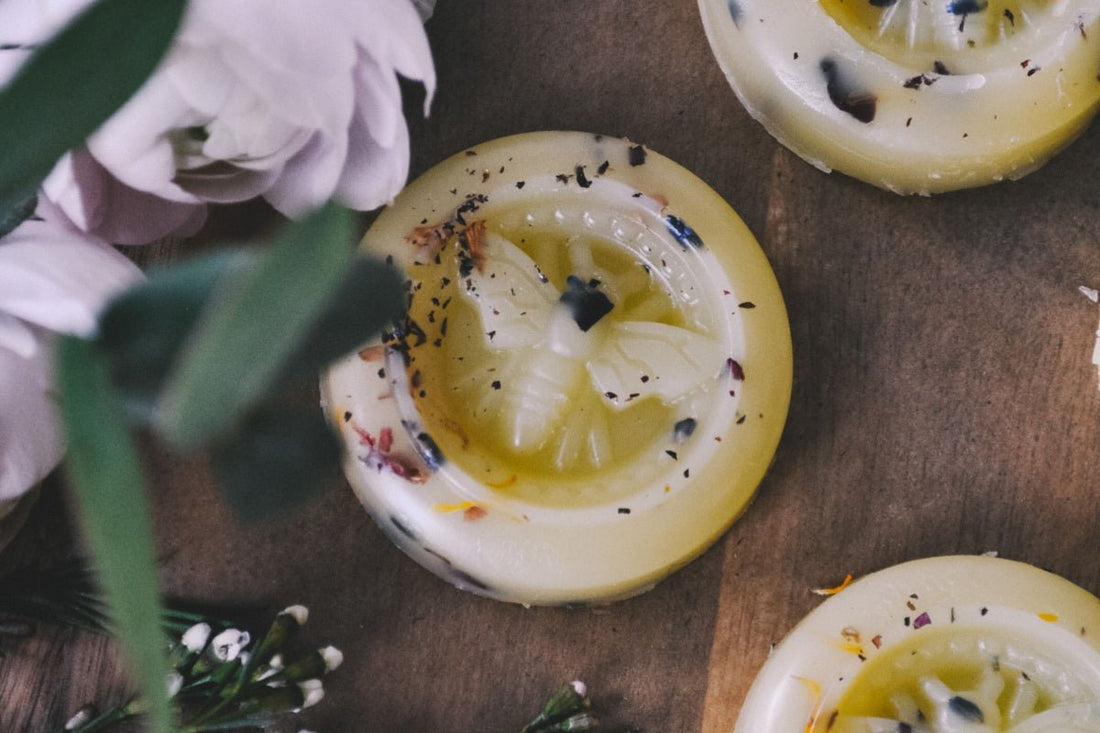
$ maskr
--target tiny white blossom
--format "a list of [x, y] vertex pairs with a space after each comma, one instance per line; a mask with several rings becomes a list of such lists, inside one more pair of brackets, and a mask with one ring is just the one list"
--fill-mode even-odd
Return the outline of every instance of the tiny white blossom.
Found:
[[212, 629], [208, 623], [202, 622], [192, 626], [185, 631], [181, 638], [181, 642], [186, 649], [190, 652], [195, 653], [201, 652], [205, 647], [209, 639]]
[[317, 679], [309, 679], [298, 683], [299, 687], [302, 692], [304, 699], [301, 709], [312, 707], [321, 701], [324, 696], [323, 686], [321, 680]]
[[212, 653], [218, 661], [224, 662], [231, 661], [237, 658], [251, 640], [249, 632], [231, 628], [224, 631], [215, 636], [211, 643]]
[[293, 616], [299, 626], [303, 626], [307, 623], [309, 615], [309, 611], [307, 607], [303, 605], [293, 605], [284, 609], [281, 614]]
[[166, 690], [169, 698], [175, 697], [181, 691], [184, 681], [184, 677], [177, 670], [171, 670], [167, 673], [166, 682]]
[[330, 672], [336, 669], [343, 663], [344, 657], [343, 653], [337, 648], [331, 645], [320, 649], [319, 651], [325, 663], [326, 672]]
[[89, 705], [80, 708], [65, 724], [63, 729], [67, 731], [76, 730], [91, 721], [95, 714], [95, 708]]

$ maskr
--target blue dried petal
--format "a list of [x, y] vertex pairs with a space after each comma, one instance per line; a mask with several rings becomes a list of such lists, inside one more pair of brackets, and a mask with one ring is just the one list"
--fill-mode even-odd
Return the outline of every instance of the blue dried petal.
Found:
[[669, 231], [678, 242], [686, 248], [689, 245], [697, 249], [703, 249], [705, 245], [697, 233], [685, 222], [681, 219], [673, 215], [668, 215], [666, 221], [666, 225]]
[[953, 0], [946, 5], [948, 12], [955, 15], [966, 15], [981, 12], [987, 9], [988, 5], [988, 0]]

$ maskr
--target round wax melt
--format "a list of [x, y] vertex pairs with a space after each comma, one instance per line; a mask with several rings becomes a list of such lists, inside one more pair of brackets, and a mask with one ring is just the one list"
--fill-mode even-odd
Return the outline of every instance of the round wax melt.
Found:
[[393, 540], [419, 563], [458, 586], [489, 597], [529, 604], [607, 601], [639, 593], [708, 547], [745, 508], [771, 461], [785, 420], [791, 385], [791, 344], [784, 306], [771, 267], [749, 231], [724, 201], [695, 176], [665, 158], [629, 141], [584, 133], [546, 132], [495, 140], [451, 157], [412, 183], [369, 229], [362, 247], [400, 267], [408, 280], [408, 314], [396, 329], [334, 366], [322, 380], [323, 401], [347, 443], [346, 475], [366, 508]]
[[1100, 1], [1086, 0], [698, 0], [712, 49], [742, 103], [780, 142], [822, 170], [836, 170], [899, 193], [936, 193], [1023, 176], [1040, 166], [1085, 130], [1100, 105]]
[[808, 615], [775, 649], [752, 685], [735, 728], [735, 733], [901, 733], [1085, 733], [1100, 730], [1100, 599], [1061, 578], [1023, 563], [983, 556], [952, 556], [913, 561], [869, 575], [836, 594]]

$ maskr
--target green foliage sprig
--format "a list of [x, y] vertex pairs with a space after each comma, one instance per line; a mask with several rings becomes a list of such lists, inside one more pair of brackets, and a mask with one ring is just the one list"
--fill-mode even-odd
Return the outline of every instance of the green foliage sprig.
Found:
[[[63, 422], [69, 445], [68, 469], [104, 592], [105, 612], [132, 658], [148, 727], [154, 733], [165, 733], [173, 728], [172, 709], [161, 683], [166, 666], [152, 543], [141, 466], [130, 432], [136, 428], [150, 431], [174, 449], [203, 451], [210, 455], [230, 505], [246, 516], [262, 516], [301, 498], [311, 486], [336, 470], [340, 448], [317, 408], [296, 408], [286, 394], [312, 377], [318, 367], [369, 337], [400, 312], [403, 302], [400, 276], [382, 263], [353, 256], [352, 214], [331, 205], [301, 223], [288, 226], [267, 249], [243, 248], [152, 274], [148, 282], [123, 294], [109, 306], [98, 334], [91, 339], [65, 338], [59, 342], [57, 376]], [[187, 0], [99, 0], [34, 53], [0, 96], [0, 230], [10, 231], [34, 211], [34, 190], [60, 157], [83, 141], [136, 91], [164, 56], [178, 28]]]
[[[334, 647], [328, 646], [291, 655], [289, 643], [308, 619], [308, 609], [298, 605], [288, 607], [277, 615], [265, 635], [253, 644], [252, 634], [226, 622], [201, 616], [173, 614], [171, 618], [176, 623], [169, 653], [171, 668], [164, 678], [164, 687], [173, 707], [178, 733], [264, 728], [283, 716], [296, 713], [319, 702], [324, 696], [323, 678], [341, 665], [344, 656]], [[92, 705], [85, 706], [68, 721], [64, 729], [73, 733], [98, 733], [126, 721], [145, 716], [149, 707], [144, 698], [137, 696], [100, 714]], [[190, 622], [183, 626], [178, 623], [186, 618]]]
[[544, 704], [539, 713], [526, 725], [521, 729], [520, 733], [555, 733], [563, 731], [589, 731], [593, 733], [641, 733], [641, 729], [629, 724], [602, 724], [593, 711], [586, 685], [578, 679], [560, 686]]

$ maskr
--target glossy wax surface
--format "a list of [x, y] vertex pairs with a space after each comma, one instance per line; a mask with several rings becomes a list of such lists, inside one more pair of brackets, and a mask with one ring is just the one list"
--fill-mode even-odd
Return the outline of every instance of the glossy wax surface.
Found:
[[460, 152], [413, 182], [364, 237], [363, 250], [391, 261], [409, 277], [409, 314], [399, 328], [340, 363], [323, 380], [324, 404], [349, 444], [346, 473], [361, 500], [387, 533], [417, 561], [460, 587], [495, 598], [529, 604], [608, 601], [639, 593], [701, 552], [744, 510], [769, 464], [784, 424], [793, 366], [783, 299], [763, 253], [737, 215], [703, 182], [670, 160], [632, 141], [577, 132], [542, 132], [495, 140]]
[[738, 733], [780, 733], [786, 731], [869, 733], [916, 729], [930, 733], [996, 733], [1000, 731], [1091, 731], [1100, 726], [1100, 599], [1057, 576], [1020, 562], [981, 556], [948, 556], [912, 561], [868, 575], [825, 601], [800, 622], [774, 650], [751, 688], [734, 731]]
[[1095, 0], [1016, 0], [929, 2], [922, 0], [698, 0], [713, 52], [742, 103], [779, 141], [822, 170], [836, 170], [898, 193], [930, 194], [1018, 178], [1038, 168], [1082, 132], [1100, 107], [1100, 4]]

